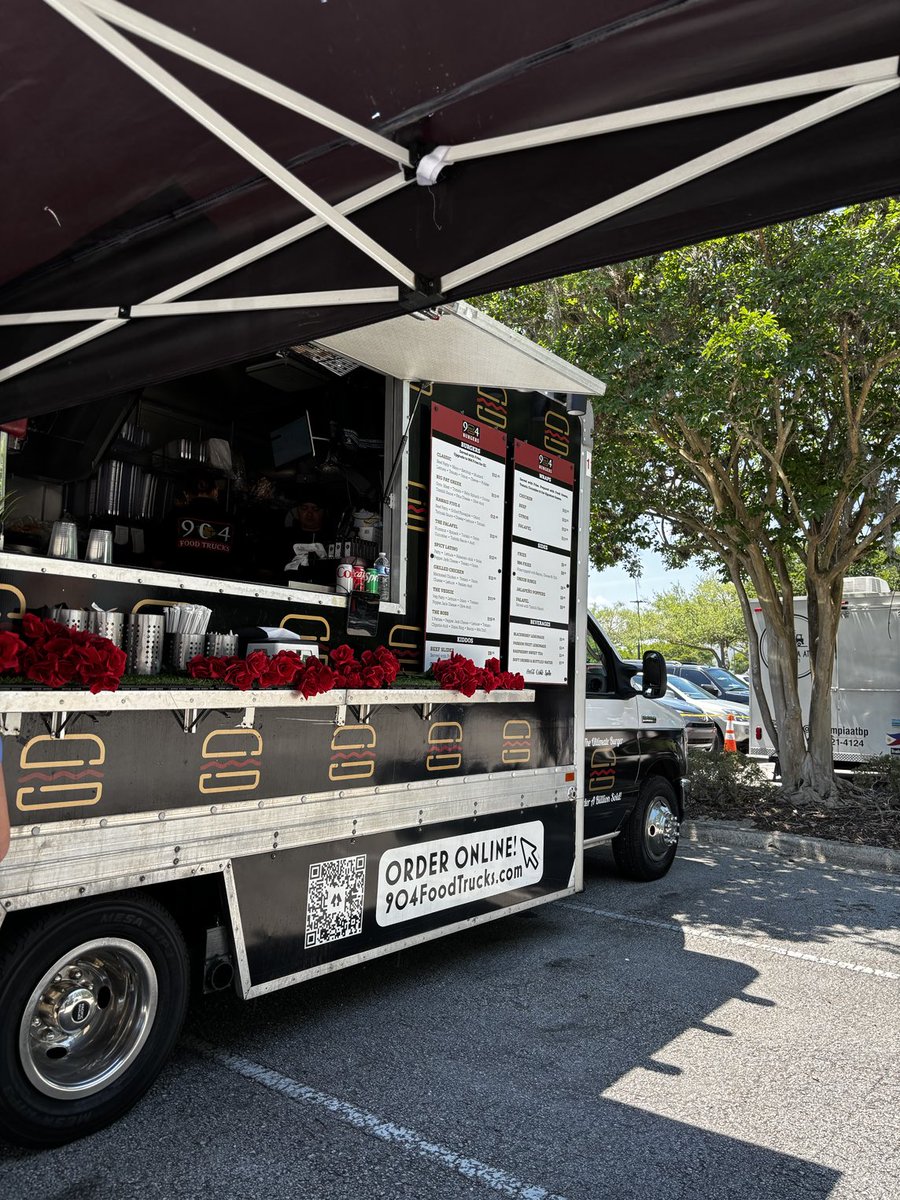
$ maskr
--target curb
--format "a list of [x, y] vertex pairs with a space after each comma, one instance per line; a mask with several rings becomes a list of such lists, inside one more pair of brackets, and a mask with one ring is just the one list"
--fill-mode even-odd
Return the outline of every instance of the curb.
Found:
[[742, 848], [772, 851], [786, 858], [809, 861], [821, 864], [900, 874], [900, 852], [881, 847], [859, 846], [840, 841], [792, 835], [778, 831], [759, 830], [736, 822], [708, 820], [689, 821], [681, 823], [681, 839], [696, 845], [714, 845], [730, 848]]

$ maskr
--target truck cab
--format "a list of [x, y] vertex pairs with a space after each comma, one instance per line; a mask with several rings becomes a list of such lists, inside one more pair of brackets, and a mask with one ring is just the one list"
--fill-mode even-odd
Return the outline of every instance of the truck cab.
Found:
[[[662, 877], [673, 863], [688, 794], [686, 739], [684, 724], [677, 714], [657, 702], [666, 691], [666, 664], [657, 651], [646, 651], [640, 668], [626, 663], [618, 656], [596, 620], [588, 613], [586, 643], [588, 663], [586, 669], [584, 843], [587, 848], [610, 842], [619, 872], [632, 879], [650, 880]], [[635, 692], [630, 679], [642, 669], [644, 685], [640, 693]]]

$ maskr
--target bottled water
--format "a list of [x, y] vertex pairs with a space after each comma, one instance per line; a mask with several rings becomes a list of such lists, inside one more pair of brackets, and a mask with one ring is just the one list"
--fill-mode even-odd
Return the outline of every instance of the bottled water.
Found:
[[382, 602], [387, 602], [390, 598], [390, 566], [388, 557], [384, 551], [381, 551], [375, 561], [374, 567], [377, 573], [378, 581], [378, 593]]

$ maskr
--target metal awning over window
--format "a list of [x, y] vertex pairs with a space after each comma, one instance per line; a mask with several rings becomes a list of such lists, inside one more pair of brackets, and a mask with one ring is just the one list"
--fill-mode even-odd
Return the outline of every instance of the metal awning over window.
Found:
[[401, 378], [462, 385], [597, 395], [605, 393], [605, 383], [544, 349], [462, 301], [439, 309], [405, 315], [320, 339], [318, 344], [385, 374]]
[[290, 0], [257, 0], [253, 7], [200, 0], [22, 0], [5, 14], [2, 184], [5, 206], [0, 263], [0, 419], [31, 415], [381, 321], [402, 329], [400, 314], [506, 286], [900, 191], [900, 9], [894, 0], [665, 0], [653, 5], [625, 0], [602, 6], [582, 0], [563, 5], [462, 0], [444, 7], [393, 0], [298, 5]]

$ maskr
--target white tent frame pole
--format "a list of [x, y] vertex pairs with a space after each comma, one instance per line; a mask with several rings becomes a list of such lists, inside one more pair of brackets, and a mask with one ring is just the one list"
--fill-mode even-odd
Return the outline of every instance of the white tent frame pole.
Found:
[[407, 286], [414, 288], [416, 281], [414, 272], [340, 213], [243, 133], [105, 22], [84, 6], [81, 0], [44, 0], [47, 4], [63, 16], [243, 158], [308, 210], [322, 217], [324, 221], [386, 271]]
[[445, 164], [533, 148], [738, 108], [889, 80], [897, 76], [898, 56], [887, 58], [679, 99], [571, 122], [450, 146], [442, 158]]
[[[278, 251], [325, 227], [325, 221], [319, 217], [311, 217], [235, 255], [212, 267], [150, 297], [145, 303], [165, 303], [198, 290], [260, 259]], [[105, 320], [32, 354], [0, 370], [0, 382], [21, 374], [128, 324], [128, 318], [118, 318], [114, 320]], [[395, 175], [341, 202], [337, 207], [343, 212], [353, 212], [379, 200], [409, 184], [403, 175]]]
[[[374, 303], [388, 303], [399, 301], [399, 288], [394, 287], [351, 289], [243, 297], [233, 297], [205, 300], [161, 303], [143, 303], [132, 306], [126, 312], [129, 318], [145, 318], [192, 315], [209, 315], [247, 311], [312, 308]], [[95, 308], [0, 315], [0, 326], [11, 326], [74, 322], [85, 320], [126, 319], [118, 308]]]
[[115, 0], [81, 0], [84, 5], [107, 21], [160, 47], [222, 76], [317, 123], [406, 167], [411, 165], [410, 155], [406, 148], [250, 68], [233, 59], [142, 14]]
[[756, 130], [570, 217], [468, 264], [442, 277], [441, 290], [446, 293], [474, 281], [488, 273], [602, 222], [794, 134], [890, 92], [900, 86], [900, 79], [889, 80], [849, 88]]

